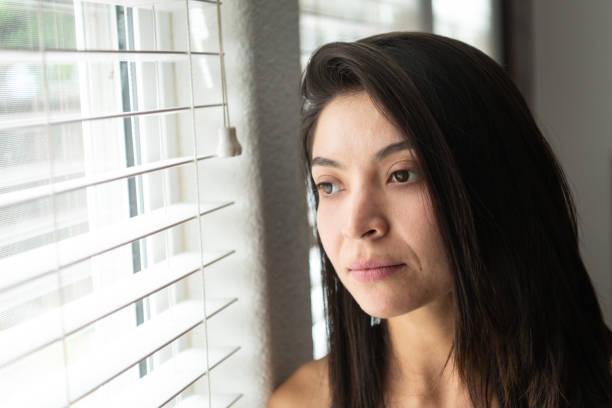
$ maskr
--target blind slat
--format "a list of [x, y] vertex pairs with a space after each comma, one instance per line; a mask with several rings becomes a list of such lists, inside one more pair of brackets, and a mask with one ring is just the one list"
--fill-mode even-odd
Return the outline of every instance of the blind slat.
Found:
[[[180, 353], [141, 379], [138, 383], [123, 394], [113, 396], [107, 406], [138, 408], [156, 408], [160, 407], [178, 395], [188, 387], [208, 373], [205, 366], [206, 356], [206, 350], [198, 348], [191, 348]], [[209, 347], [208, 354], [212, 369], [236, 353], [241, 348], [237, 347], [223, 347], [219, 348]], [[94, 398], [90, 401], [86, 398], [81, 401], [82, 408], [92, 408], [100, 406]]]
[[[112, 113], [84, 116], [81, 114], [68, 114], [51, 112], [47, 115], [32, 116], [25, 119], [21, 119], [11, 120], [7, 119], [0, 122], [0, 131], [23, 129], [48, 125], [61, 125], [73, 123], [122, 118], [170, 114], [191, 109], [191, 106], [178, 106], [180, 107], [117, 113]], [[224, 103], [218, 103], [214, 104], [206, 104], [196, 105], [192, 108], [197, 109], [220, 107], [224, 107]]]
[[214, 393], [211, 397], [211, 403], [210, 405], [208, 398], [196, 395], [189, 396], [176, 405], [176, 408], [228, 408], [234, 405], [242, 396], [242, 394], [214, 395]]
[[[193, 162], [194, 158], [191, 156], [187, 157], [180, 157], [163, 160], [94, 175], [36, 187], [32, 188], [0, 195], [0, 208], [7, 207], [38, 199], [47, 197], [53, 194], [60, 194], [101, 184], [148, 173], [179, 166]], [[201, 155], [195, 159], [198, 161], [214, 158], [214, 155]]]
[[[0, 293], [53, 272], [60, 268], [66, 267], [132, 242], [181, 224], [196, 218], [196, 205], [180, 203], [153, 211], [147, 214], [131, 218], [112, 226], [76, 236], [48, 245], [14, 255], [0, 260]], [[224, 208], [233, 204], [233, 201], [223, 203], [201, 203], [199, 215], [204, 215]]]
[[[110, 402], [105, 397], [101, 402], [96, 391], [79, 400], [79, 408], [98, 408], [103, 406], [116, 407], [127, 407], [158, 408], [173, 398], [196, 381], [207, 374], [205, 349], [191, 348], [181, 352], [136, 382], [125, 393], [110, 395]], [[7, 402], [6, 406], [64, 408], [69, 404], [66, 400], [65, 373], [63, 371], [44, 376], [39, 373], [32, 373], [29, 381], [13, 386], [8, 394], [3, 395], [3, 403]], [[100, 363], [90, 360], [99, 365], [82, 367], [76, 379], [70, 378], [70, 387], [72, 396], [85, 389], [87, 385], [94, 385], [93, 381], [105, 378], [109, 381], [113, 378], [107, 374], [113, 372], [112, 368], [119, 369], [119, 365], [112, 367], [117, 361], [125, 362], [131, 357], [127, 353], [136, 353], [130, 350], [138, 348], [139, 344], [134, 344], [126, 350], [119, 350], [117, 355], [102, 355], [105, 349], [95, 353], [107, 358]], [[212, 369], [226, 360], [238, 351], [241, 347], [209, 347], [209, 361]], [[177, 305], [175, 312], [185, 312], [181, 306]], [[147, 345], [148, 339], [142, 339]], [[38, 381], [33, 380], [38, 374]], [[181, 320], [181, 315], [175, 317]]]
[[[70, 395], [71, 402], [77, 401], [113, 379], [123, 372], [196, 327], [203, 322], [202, 316], [203, 304], [199, 301], [192, 300], [182, 302], [176, 305], [147, 321], [128, 333], [121, 333], [110, 342], [90, 353], [76, 365], [69, 367]], [[217, 302], [217, 307], [222, 307], [224, 302]], [[128, 407], [132, 405], [115, 405]]]
[[[149, 8], [155, 6], [158, 8], [167, 7], [167, 3], [173, 3], [181, 5], [185, 4], [184, 0], [164, 0], [162, 3], [158, 0], [87, 0], [88, 3], [93, 3], [111, 5], [111, 6], [122, 5], [128, 7], [134, 7]], [[194, 2], [205, 3], [214, 5], [218, 4], [216, 0], [190, 0]], [[224, 4], [220, 0], [219, 4]]]
[[[0, 332], [0, 350], [6, 350], [0, 356], [0, 368], [5, 366], [24, 356], [61, 339], [63, 335], [67, 336], [129, 305], [186, 277], [199, 270], [200, 253], [183, 253], [144, 270], [137, 274], [133, 274], [117, 283], [101, 290], [69, 303], [60, 308], [55, 308], [32, 319]], [[207, 308], [207, 318], [212, 317], [236, 300], [229, 300], [211, 300]], [[204, 254], [204, 267], [211, 265], [235, 252], [233, 251]], [[64, 324], [63, 334], [60, 322], [63, 317]]]
[[134, 62], [168, 62], [185, 61], [190, 55], [195, 56], [220, 56], [218, 52], [179, 51], [137, 50], [105, 50], [85, 49], [81, 50], [75, 49], [20, 49], [0, 48], [0, 56], [3, 64], [31, 63], [40, 64], [44, 58], [45, 64], [74, 64], [80, 62], [92, 62], [96, 61], [107, 62], [125, 61]]

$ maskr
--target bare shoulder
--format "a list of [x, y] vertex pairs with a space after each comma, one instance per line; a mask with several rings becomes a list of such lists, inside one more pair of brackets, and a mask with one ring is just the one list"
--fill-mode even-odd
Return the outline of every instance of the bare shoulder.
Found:
[[306, 363], [297, 370], [282, 384], [276, 389], [268, 402], [267, 408], [330, 408], [330, 400], [328, 384], [328, 367], [327, 357], [324, 358]]

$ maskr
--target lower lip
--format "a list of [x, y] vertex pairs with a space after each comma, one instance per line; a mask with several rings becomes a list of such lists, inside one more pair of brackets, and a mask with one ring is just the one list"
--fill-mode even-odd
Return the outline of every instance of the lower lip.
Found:
[[360, 270], [350, 270], [351, 276], [356, 280], [360, 282], [373, 282], [382, 280], [387, 278], [392, 275], [405, 265], [401, 264], [400, 265], [396, 265]]

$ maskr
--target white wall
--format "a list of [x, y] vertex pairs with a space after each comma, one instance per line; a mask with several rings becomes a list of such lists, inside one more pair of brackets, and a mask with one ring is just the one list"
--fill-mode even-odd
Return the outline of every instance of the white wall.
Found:
[[533, 11], [534, 57], [534, 94], [533, 106], [538, 123], [555, 150], [566, 172], [576, 200], [582, 241], [581, 246], [583, 257], [597, 291], [608, 326], [612, 327], [612, 89], [612, 0], [534, 0]]

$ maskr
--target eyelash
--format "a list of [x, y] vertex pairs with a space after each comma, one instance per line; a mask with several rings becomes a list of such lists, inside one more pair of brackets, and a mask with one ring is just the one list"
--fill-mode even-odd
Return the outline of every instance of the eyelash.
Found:
[[[393, 183], [403, 184], [407, 184], [413, 182], [414, 180], [401, 181], [397, 180], [397, 174], [402, 172], [406, 172], [410, 174], [414, 175], [415, 177], [419, 175], [412, 170], [404, 169], [400, 169], [402, 170], [397, 170], [393, 172], [389, 178], [389, 180], [395, 179]], [[322, 182], [315, 185], [318, 191], [322, 191], [325, 186], [338, 186], [337, 183], [326, 182]], [[323, 196], [332, 196], [335, 192], [328, 193], [323, 190]]]

